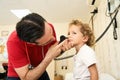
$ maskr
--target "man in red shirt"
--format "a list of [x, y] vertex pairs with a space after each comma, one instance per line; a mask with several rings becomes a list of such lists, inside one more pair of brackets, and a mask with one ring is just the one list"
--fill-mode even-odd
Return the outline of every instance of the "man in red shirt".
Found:
[[[50, 80], [48, 75], [46, 71], [46, 68], [53, 59], [60, 54], [61, 51], [63, 51], [67, 50], [71, 48], [71, 45], [65, 45], [68, 44], [68, 40], [67, 39], [61, 43], [59, 45], [56, 39], [56, 35], [53, 26], [49, 23], [41, 16], [35, 13], [32, 13], [22, 18], [21, 21], [18, 22], [16, 26], [16, 30], [15, 31], [11, 33], [7, 42], [8, 58], [8, 69], [7, 80]], [[64, 48], [63, 46], [64, 44]]]

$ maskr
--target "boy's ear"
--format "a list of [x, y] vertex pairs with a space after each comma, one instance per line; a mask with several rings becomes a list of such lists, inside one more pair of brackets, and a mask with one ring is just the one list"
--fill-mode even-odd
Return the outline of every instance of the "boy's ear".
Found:
[[86, 42], [88, 41], [89, 37], [88, 36], [84, 36], [83, 41]]

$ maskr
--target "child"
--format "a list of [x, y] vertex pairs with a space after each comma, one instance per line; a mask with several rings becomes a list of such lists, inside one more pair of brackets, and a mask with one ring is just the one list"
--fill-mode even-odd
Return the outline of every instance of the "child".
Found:
[[98, 73], [96, 65], [96, 62], [95, 53], [92, 48], [89, 48], [94, 45], [94, 37], [93, 33], [88, 24], [85, 24], [78, 20], [73, 20], [69, 25], [68, 33], [68, 37], [71, 44], [72, 43], [76, 50], [76, 53], [74, 57], [74, 69], [73, 74], [74, 80], [98, 80]]

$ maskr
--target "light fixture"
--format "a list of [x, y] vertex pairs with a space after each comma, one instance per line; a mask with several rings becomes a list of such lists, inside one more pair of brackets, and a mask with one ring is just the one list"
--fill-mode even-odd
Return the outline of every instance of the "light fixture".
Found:
[[25, 16], [30, 13], [32, 12], [28, 9], [13, 9], [15, 10], [10, 10], [13, 14], [19, 18], [21, 18]]

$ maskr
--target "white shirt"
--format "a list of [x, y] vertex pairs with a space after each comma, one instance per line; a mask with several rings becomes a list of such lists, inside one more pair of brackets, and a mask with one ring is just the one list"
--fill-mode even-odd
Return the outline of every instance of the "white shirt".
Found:
[[88, 68], [89, 66], [96, 63], [96, 60], [95, 53], [92, 48], [91, 48], [85, 44], [85, 45], [82, 46], [78, 52], [74, 57], [74, 65], [73, 74], [74, 80], [90, 80], [90, 74]]

